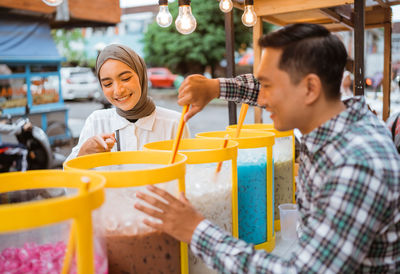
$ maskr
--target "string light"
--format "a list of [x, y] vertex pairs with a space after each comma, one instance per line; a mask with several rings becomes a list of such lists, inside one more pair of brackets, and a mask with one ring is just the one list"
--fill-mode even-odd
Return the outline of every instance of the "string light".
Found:
[[51, 6], [58, 6], [64, 1], [62, 0], [42, 0], [46, 5]]
[[179, 0], [179, 14], [175, 22], [176, 29], [182, 34], [188, 34], [192, 33], [195, 29], [197, 25], [195, 17], [193, 16], [191, 11], [190, 0]]
[[253, 0], [245, 0], [245, 8], [244, 12], [242, 16], [242, 22], [245, 26], [250, 27], [254, 26], [256, 24], [257, 20], [257, 16], [254, 10], [254, 4]]
[[225, 13], [227, 13], [231, 11], [233, 7], [233, 4], [231, 0], [221, 0], [219, 6], [220, 10]]
[[170, 26], [172, 22], [172, 16], [168, 9], [168, 0], [159, 0], [159, 11], [156, 17], [156, 21], [160, 27], [165, 27], [163, 28]]

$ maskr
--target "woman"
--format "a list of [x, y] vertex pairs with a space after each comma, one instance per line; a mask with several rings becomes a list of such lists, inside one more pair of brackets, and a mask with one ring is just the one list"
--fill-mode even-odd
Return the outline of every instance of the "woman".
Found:
[[[73, 149], [66, 161], [81, 155], [110, 151], [132, 151], [142, 149], [143, 145], [150, 142], [173, 139], [176, 133], [180, 117], [180, 113], [160, 107], [155, 106], [153, 100], [147, 95], [148, 85], [146, 66], [144, 60], [131, 49], [122, 45], [112, 44], [103, 49], [99, 54], [96, 61], [96, 72], [106, 98], [115, 108], [94, 111], [87, 119], [81, 132], [78, 144]], [[189, 130], [185, 127], [183, 137], [190, 137]]]

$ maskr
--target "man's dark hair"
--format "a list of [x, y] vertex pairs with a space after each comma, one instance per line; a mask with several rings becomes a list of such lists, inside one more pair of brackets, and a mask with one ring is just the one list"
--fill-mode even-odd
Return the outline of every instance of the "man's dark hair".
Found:
[[272, 32], [260, 38], [259, 43], [261, 47], [282, 49], [282, 53], [279, 65], [279, 68], [289, 74], [291, 79], [292, 83], [296, 84], [305, 76], [310, 73], [316, 74], [321, 80], [323, 88], [326, 92], [325, 94], [328, 99], [335, 99], [340, 98], [340, 87], [347, 58], [347, 53], [343, 44], [338, 37], [332, 34], [323, 26], [312, 24], [293, 24], [284, 27], [278, 31]]

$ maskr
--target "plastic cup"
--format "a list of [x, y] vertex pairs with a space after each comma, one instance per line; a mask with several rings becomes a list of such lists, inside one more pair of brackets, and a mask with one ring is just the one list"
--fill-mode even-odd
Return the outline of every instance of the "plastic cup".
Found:
[[296, 240], [297, 238], [297, 231], [296, 231], [298, 216], [298, 208], [297, 204], [293, 204], [287, 203], [289, 204], [283, 204], [279, 205], [280, 217], [281, 231], [281, 235], [284, 240]]

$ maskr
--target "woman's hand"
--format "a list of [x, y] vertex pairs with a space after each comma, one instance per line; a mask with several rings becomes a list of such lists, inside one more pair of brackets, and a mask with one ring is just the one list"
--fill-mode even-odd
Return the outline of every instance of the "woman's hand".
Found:
[[85, 141], [81, 147], [79, 152], [77, 156], [81, 156], [89, 154], [97, 153], [102, 152], [110, 152], [113, 147], [116, 141], [114, 132], [111, 134], [103, 134], [94, 136]]
[[184, 117], [185, 121], [187, 121], [193, 116], [197, 113], [201, 111], [212, 99], [219, 97], [220, 93], [219, 79], [209, 79], [201, 75], [191, 75], [186, 78], [182, 84], [179, 89], [178, 104], [182, 106], [187, 105], [191, 105], [190, 109]]
[[157, 210], [147, 207], [139, 203], [135, 203], [135, 208], [154, 218], [161, 220], [161, 223], [153, 222], [148, 219], [142, 221], [147, 225], [155, 229], [166, 233], [178, 240], [183, 242], [190, 243], [194, 231], [198, 225], [204, 218], [201, 214], [197, 212], [182, 192], [179, 200], [165, 191], [150, 184], [147, 189], [163, 199], [162, 200], [138, 191], [135, 195], [140, 199], [157, 208]]

